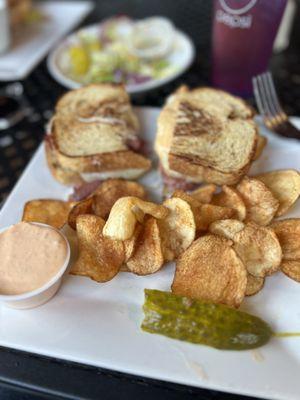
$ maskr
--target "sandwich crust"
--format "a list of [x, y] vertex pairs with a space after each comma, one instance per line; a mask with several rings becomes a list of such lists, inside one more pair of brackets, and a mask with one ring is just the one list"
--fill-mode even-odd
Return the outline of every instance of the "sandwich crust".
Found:
[[252, 163], [249, 163], [241, 170], [236, 173], [227, 173], [219, 171], [211, 167], [207, 166], [203, 166], [192, 162], [188, 159], [184, 157], [178, 156], [173, 154], [169, 154], [169, 167], [171, 171], [173, 170], [180, 174], [181, 178], [188, 177], [191, 182], [200, 183], [202, 182], [213, 183], [217, 185], [233, 185], [241, 180], [241, 179], [248, 171]]

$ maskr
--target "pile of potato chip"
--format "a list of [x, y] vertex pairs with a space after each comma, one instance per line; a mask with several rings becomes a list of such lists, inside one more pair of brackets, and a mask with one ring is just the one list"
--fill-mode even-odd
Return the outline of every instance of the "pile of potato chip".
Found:
[[139, 275], [145, 275], [154, 273], [161, 269], [166, 262], [176, 260], [176, 270], [172, 286], [173, 293], [190, 297], [203, 299], [238, 307], [246, 296], [255, 294], [262, 289], [266, 277], [280, 270], [293, 279], [300, 282], [300, 219], [273, 220], [289, 211], [300, 195], [300, 174], [294, 170], [278, 170], [252, 177], [244, 177], [235, 187], [224, 186], [220, 189], [211, 184], [205, 185], [190, 193], [177, 190], [160, 205], [147, 201], [145, 189], [138, 183], [115, 179], [106, 180], [86, 199], [76, 203], [56, 200], [34, 200], [26, 203], [22, 220], [46, 223], [60, 229], [66, 222], [76, 231], [79, 247], [79, 257], [70, 270], [72, 274], [89, 277], [98, 282], [110, 281], [119, 271], [127, 271]]

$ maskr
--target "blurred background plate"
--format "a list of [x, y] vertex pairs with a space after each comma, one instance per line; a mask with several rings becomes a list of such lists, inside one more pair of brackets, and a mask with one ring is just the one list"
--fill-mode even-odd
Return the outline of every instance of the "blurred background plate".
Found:
[[35, 7], [43, 19], [36, 24], [24, 27], [13, 39], [12, 45], [6, 53], [0, 55], [0, 81], [8, 81], [22, 79], [26, 77], [45, 56], [53, 45], [62, 37], [72, 29], [89, 14], [93, 7], [93, 3], [88, 1], [49, 1], [37, 3]]
[[[173, 48], [172, 52], [164, 58], [170, 63], [170, 65], [176, 67], [169, 75], [159, 79], [155, 78], [148, 81], [139, 83], [126, 85], [126, 88], [129, 93], [136, 93], [141, 92], [159, 87], [173, 80], [179, 76], [189, 68], [193, 61], [195, 56], [195, 50], [194, 45], [190, 38], [184, 33], [178, 30], [175, 31]], [[47, 61], [48, 70], [55, 80], [64, 86], [70, 89], [74, 89], [80, 87], [81, 83], [68, 76], [62, 67], [62, 62], [68, 46], [76, 41], [78, 31], [71, 35], [70, 35], [57, 46], [50, 54]], [[94, 34], [101, 31], [103, 24], [94, 24], [81, 29], [80, 30], [80, 34]]]

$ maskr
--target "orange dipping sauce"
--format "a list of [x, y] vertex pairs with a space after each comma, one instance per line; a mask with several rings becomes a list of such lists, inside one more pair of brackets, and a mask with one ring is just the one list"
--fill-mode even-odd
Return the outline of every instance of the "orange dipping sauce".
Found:
[[16, 295], [25, 293], [40, 288], [48, 282], [57, 274], [64, 264], [68, 255], [68, 246], [63, 236], [57, 231], [49, 227], [25, 222], [21, 222], [12, 226], [0, 234], [0, 295]]

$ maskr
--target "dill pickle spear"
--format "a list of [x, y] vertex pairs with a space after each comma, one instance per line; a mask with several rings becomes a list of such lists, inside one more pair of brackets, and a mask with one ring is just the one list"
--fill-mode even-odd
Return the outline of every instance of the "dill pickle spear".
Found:
[[229, 307], [221, 304], [216, 304], [203, 300], [194, 300], [167, 292], [156, 290], [145, 289], [145, 302], [143, 308], [145, 317], [142, 323], [141, 327], [145, 332], [160, 334], [172, 338], [197, 344], [201, 344], [224, 350], [245, 350], [259, 347], [267, 343], [273, 334], [272, 330], [266, 322], [255, 316]]

